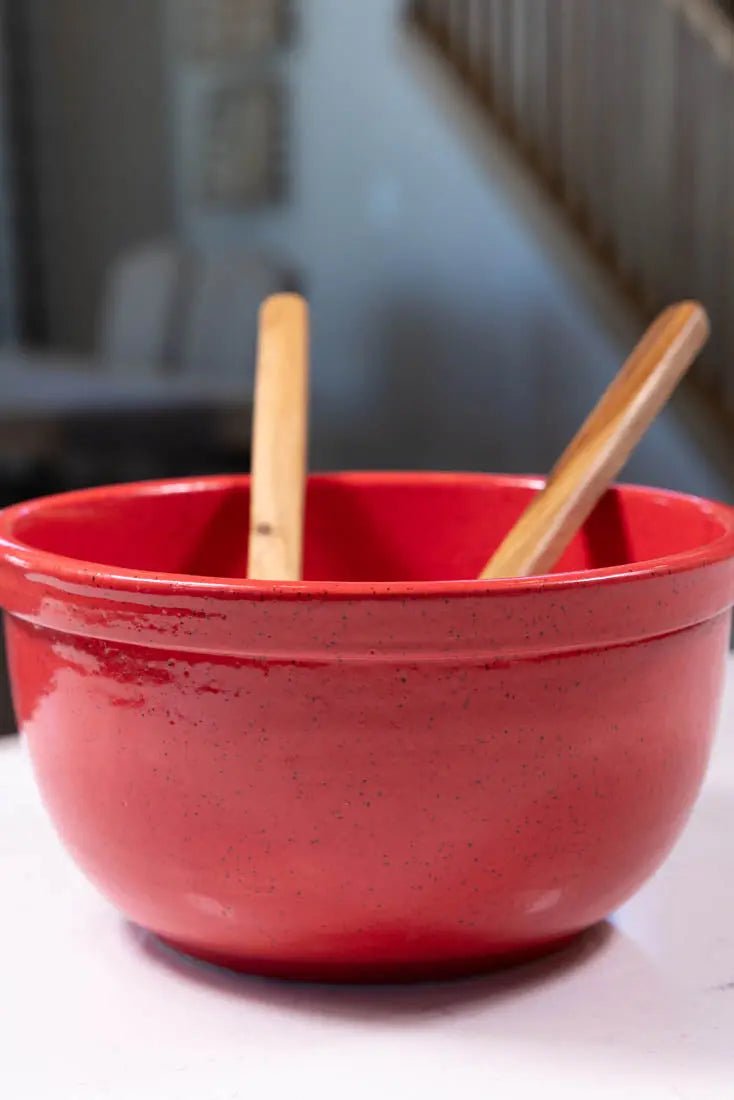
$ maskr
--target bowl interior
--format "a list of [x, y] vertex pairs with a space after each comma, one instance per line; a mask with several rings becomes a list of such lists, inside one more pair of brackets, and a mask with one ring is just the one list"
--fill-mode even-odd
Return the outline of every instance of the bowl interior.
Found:
[[[473, 579], [536, 491], [531, 480], [456, 475], [378, 475], [322, 475], [309, 481], [304, 579], [315, 581], [422, 581]], [[235, 579], [245, 575], [249, 490], [245, 479], [217, 478], [89, 491], [37, 502], [18, 512], [11, 537], [33, 548], [118, 568]], [[556, 568], [557, 572], [609, 567], [648, 561], [708, 545], [727, 533], [721, 513], [705, 502], [660, 491], [621, 487], [609, 492]]]

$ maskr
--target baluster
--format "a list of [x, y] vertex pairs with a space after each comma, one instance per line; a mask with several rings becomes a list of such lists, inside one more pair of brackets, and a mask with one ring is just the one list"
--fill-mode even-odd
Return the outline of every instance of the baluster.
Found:
[[477, 28], [477, 38], [475, 50], [475, 80], [477, 90], [486, 104], [493, 106], [493, 94], [494, 90], [493, 75], [493, 57], [494, 15], [491, 0], [475, 0], [475, 24]]
[[487, 15], [488, 8], [484, 0], [469, 0], [467, 17], [468, 49], [468, 71], [474, 88], [482, 97], [487, 93], [489, 81], [486, 61], [487, 57], [489, 30]]
[[642, 142], [638, 178], [644, 190], [644, 222], [642, 232], [642, 291], [645, 303], [651, 312], [661, 308], [666, 302], [665, 274], [669, 261], [666, 232], [671, 223], [673, 174], [673, 140], [675, 120], [675, 88], [678, 61], [677, 40], [678, 13], [666, 0], [657, 0], [642, 6], [642, 65], [645, 76], [642, 101]]
[[448, 0], [426, 0], [426, 20], [433, 31], [442, 41], [446, 41], [448, 30], [448, 20], [449, 9]]
[[579, 52], [579, 74], [578, 83], [579, 91], [578, 114], [581, 137], [574, 155], [577, 163], [578, 199], [582, 222], [590, 238], [594, 239], [597, 216], [595, 191], [597, 115], [599, 88], [597, 74], [597, 60], [600, 33], [599, 22], [600, 0], [580, 0], [581, 20], [580, 32], [582, 47]]
[[527, 129], [528, 113], [527, 31], [527, 19], [529, 6], [535, 0], [512, 0], [511, 13], [511, 76], [512, 98], [511, 114], [513, 121], [516, 140], [521, 149], [525, 150], [528, 145], [528, 133]]
[[660, 0], [650, 5], [640, 4], [633, 0], [625, 0], [628, 13], [623, 49], [629, 59], [630, 79], [625, 95], [628, 141], [620, 143], [620, 155], [625, 157], [624, 174], [624, 191], [619, 195], [622, 206], [623, 232], [620, 257], [622, 269], [638, 303], [646, 308], [649, 304], [649, 297], [646, 287], [646, 254], [645, 237], [649, 230], [650, 205], [658, 201], [651, 191], [650, 180], [643, 175], [650, 135], [648, 129], [650, 120], [645, 113], [649, 97], [649, 81], [659, 82], [657, 66], [648, 71], [650, 10], [659, 5]]
[[469, 70], [469, 58], [470, 52], [468, 36], [468, 18], [469, 0], [445, 0], [447, 11], [447, 44], [453, 59], [463, 73], [467, 74]]
[[491, 7], [492, 34], [491, 39], [491, 77], [492, 99], [498, 120], [505, 126], [509, 126], [511, 122], [512, 92], [511, 78], [512, 74], [511, 59], [511, 14], [513, 0], [488, 0]]
[[535, 162], [544, 174], [548, 174], [546, 147], [547, 124], [546, 119], [547, 99], [546, 95], [547, 77], [547, 8], [548, 0], [531, 0], [526, 12], [527, 31], [526, 35], [527, 53], [527, 86], [526, 119], [527, 146]]
[[550, 0], [546, 5], [546, 40], [547, 60], [545, 76], [546, 112], [545, 111], [547, 169], [549, 181], [555, 186], [560, 182], [562, 167], [562, 32], [561, 5], [556, 0]]
[[619, 275], [628, 282], [634, 265], [633, 256], [637, 242], [630, 241], [633, 203], [637, 172], [637, 133], [638, 121], [634, 112], [635, 83], [639, 73], [637, 44], [632, 22], [637, 0], [617, 0], [610, 7], [609, 42], [610, 57], [608, 119], [609, 157], [609, 199], [608, 230], [610, 249]]
[[697, 171], [697, 103], [699, 75], [696, 53], [697, 39], [684, 13], [676, 12], [676, 49], [677, 63], [673, 87], [673, 118], [672, 169], [670, 181], [671, 208], [663, 229], [668, 254], [663, 279], [666, 298], [673, 299], [692, 294], [692, 269], [694, 234], [693, 214]]
[[566, 0], [561, 7], [562, 20], [561, 33], [561, 169], [560, 176], [563, 193], [571, 211], [577, 215], [584, 204], [584, 162], [588, 140], [588, 122], [585, 98], [585, 71], [589, 49], [588, 30], [588, 0]]
[[596, 171], [595, 175], [598, 218], [597, 222], [598, 242], [606, 256], [616, 265], [615, 232], [615, 193], [618, 164], [616, 149], [620, 71], [617, 36], [619, 8], [616, 0], [612, 5], [606, 0], [601, 0], [598, 51], [596, 66], [599, 82], [596, 145]]
[[712, 335], [705, 353], [697, 369], [701, 380], [713, 387], [717, 381], [717, 371], [725, 360], [725, 289], [726, 270], [724, 225], [727, 214], [725, 188], [726, 176], [726, 145], [727, 111], [731, 109], [731, 101], [727, 102], [727, 72], [725, 62], [714, 40], [703, 31], [698, 31], [695, 49], [696, 78], [695, 129], [696, 142], [695, 161], [695, 187], [692, 216], [693, 228], [691, 285], [693, 293], [707, 306], [712, 322]]

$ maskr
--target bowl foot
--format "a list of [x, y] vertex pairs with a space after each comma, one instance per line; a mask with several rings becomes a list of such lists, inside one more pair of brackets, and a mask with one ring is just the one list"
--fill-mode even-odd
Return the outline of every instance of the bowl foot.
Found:
[[454, 980], [479, 976], [527, 963], [558, 953], [583, 938], [586, 932], [582, 931], [518, 949], [493, 951], [464, 958], [434, 958], [399, 960], [300, 959], [296, 958], [280, 959], [236, 955], [198, 947], [163, 936], [158, 937], [163, 944], [177, 952], [210, 965], [253, 976], [314, 983], [355, 984], [402, 984]]

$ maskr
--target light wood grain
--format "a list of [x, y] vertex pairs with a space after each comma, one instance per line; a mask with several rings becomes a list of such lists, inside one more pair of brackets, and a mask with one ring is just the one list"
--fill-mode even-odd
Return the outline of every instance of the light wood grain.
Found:
[[637, 445], [707, 341], [709, 326], [707, 315], [699, 303], [685, 302], [667, 309], [653, 324], [553, 469], [544, 490], [535, 497], [526, 511], [495, 553], [481, 575], [481, 580], [542, 574], [553, 567]]
[[261, 310], [254, 416], [248, 576], [252, 579], [279, 581], [300, 580], [302, 575], [308, 420], [309, 327], [308, 306], [298, 295], [277, 295], [266, 300]]

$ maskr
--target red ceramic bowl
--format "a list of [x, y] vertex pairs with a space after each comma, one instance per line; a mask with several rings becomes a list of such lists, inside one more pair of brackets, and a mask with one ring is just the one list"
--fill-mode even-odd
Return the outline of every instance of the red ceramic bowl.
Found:
[[734, 521], [726, 507], [670, 493], [626, 487], [609, 494], [552, 577], [479, 583], [471, 579], [540, 484], [530, 479], [446, 474], [353, 474], [311, 479], [304, 583], [250, 583], [244, 580], [248, 480], [231, 476], [84, 491], [14, 507], [0, 515], [0, 600], [8, 612], [7, 635], [15, 701], [47, 806], [68, 849], [94, 882], [130, 918], [193, 955], [254, 972], [312, 978], [386, 979], [461, 973], [553, 947], [607, 915], [658, 867], [685, 823], [705, 771], [719, 703], [734, 593]]

